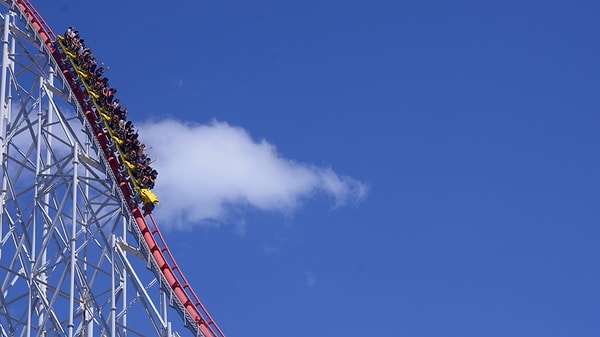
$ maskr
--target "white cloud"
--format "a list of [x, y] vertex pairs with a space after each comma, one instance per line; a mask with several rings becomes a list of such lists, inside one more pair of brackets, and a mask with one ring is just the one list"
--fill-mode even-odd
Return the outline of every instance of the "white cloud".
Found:
[[196, 223], [221, 222], [227, 219], [231, 210], [241, 207], [250, 207], [265, 211], [290, 212], [298, 208], [303, 200], [317, 193], [324, 193], [332, 197], [336, 207], [362, 200], [367, 195], [368, 185], [349, 177], [338, 175], [331, 169], [296, 162], [282, 157], [273, 146], [264, 140], [256, 141], [242, 128], [216, 121], [209, 124], [187, 124], [174, 120], [166, 120], [158, 122], [148, 122], [140, 127], [140, 137], [150, 149], [148, 153], [156, 162], [152, 165], [159, 173], [155, 190], [161, 202], [154, 213], [161, 223], [170, 226], [181, 227]]

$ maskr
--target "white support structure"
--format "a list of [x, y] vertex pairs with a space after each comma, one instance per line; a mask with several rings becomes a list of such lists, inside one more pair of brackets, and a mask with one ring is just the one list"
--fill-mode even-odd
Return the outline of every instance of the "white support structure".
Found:
[[147, 268], [149, 258], [139, 231], [130, 230], [133, 220], [126, 204], [115, 188], [116, 181], [108, 167], [93, 130], [53, 58], [33, 28], [12, 1], [0, 0], [6, 9], [1, 18], [2, 55], [0, 69], [0, 172], [2, 184], [0, 192], [0, 337], [19, 336], [180, 336], [175, 330], [189, 331], [190, 325], [184, 327], [180, 309], [172, 307], [172, 291], [162, 277]]

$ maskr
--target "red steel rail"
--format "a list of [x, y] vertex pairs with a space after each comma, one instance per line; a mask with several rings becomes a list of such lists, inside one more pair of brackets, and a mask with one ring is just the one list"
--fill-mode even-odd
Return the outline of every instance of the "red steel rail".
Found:
[[162, 235], [152, 214], [147, 214], [153, 227], [151, 228], [146, 220], [145, 216], [138, 204], [134, 200], [134, 193], [129, 183], [118, 174], [121, 164], [118, 160], [118, 156], [109, 146], [109, 137], [99, 125], [98, 118], [92, 107], [89, 96], [76, 81], [76, 74], [72, 73], [67, 63], [62, 61], [66, 56], [61, 53], [60, 49], [55, 47], [56, 36], [40, 14], [28, 0], [15, 0], [13, 2], [27, 19], [33, 29], [39, 36], [56, 62], [79, 104], [82, 108], [87, 119], [94, 131], [94, 135], [98, 141], [115, 179], [125, 199], [127, 206], [134, 218], [143, 239], [149, 251], [149, 258], [153, 259], [182, 307], [196, 324], [201, 333], [207, 337], [226, 337], [222, 331], [214, 321], [194, 291], [177, 264]]

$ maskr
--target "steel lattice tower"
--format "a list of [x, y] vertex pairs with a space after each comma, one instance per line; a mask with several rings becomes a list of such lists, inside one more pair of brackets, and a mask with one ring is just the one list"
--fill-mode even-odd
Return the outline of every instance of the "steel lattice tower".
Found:
[[59, 48], [54, 48], [56, 37], [27, 0], [1, 1], [1, 33], [2, 51], [0, 93], [0, 336], [131, 336], [155, 333], [159, 336], [178, 336], [173, 330], [185, 327], [198, 336], [225, 337], [212, 320], [181, 273], [157, 228], [152, 215], [143, 215], [119, 168], [117, 159], [112, 155], [111, 144], [93, 114], [89, 99]]

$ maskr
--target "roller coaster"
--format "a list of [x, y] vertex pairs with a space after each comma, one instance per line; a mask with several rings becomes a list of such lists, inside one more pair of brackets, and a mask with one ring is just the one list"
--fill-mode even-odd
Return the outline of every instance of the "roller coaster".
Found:
[[[196, 336], [217, 337], [225, 336], [192, 288], [169, 249], [153, 215], [158, 199], [152, 190], [158, 172], [151, 167], [152, 161], [145, 152], [131, 121], [94, 57], [72, 28], [58, 37], [28, 0], [0, 0], [7, 11], [3, 14], [0, 101], [0, 159], [2, 180], [0, 194], [0, 268], [6, 275], [0, 274], [0, 336], [108, 336], [145, 335], [148, 326], [159, 336], [179, 336], [172, 328], [171, 310], [177, 313], [182, 326]], [[143, 275], [140, 265], [151, 271], [150, 275]]]
[[[116, 89], [110, 87], [108, 78], [103, 76], [103, 67], [96, 69], [97, 62], [90, 49], [85, 46], [83, 39], [79, 38], [78, 32], [69, 27], [64, 37], [59, 35], [55, 44], [61, 48], [63, 54], [68, 56], [68, 62], [71, 66], [70, 74], [77, 74], [76, 82], [84, 88], [88, 98], [88, 103], [92, 103], [97, 119], [101, 118], [103, 130], [113, 142], [109, 144], [110, 149], [118, 155], [120, 164], [119, 173], [127, 172], [127, 176], [121, 178], [130, 182], [130, 187], [138, 193], [137, 201], [143, 203], [147, 211], [152, 211], [159, 202], [157, 197], [152, 191], [158, 172], [150, 167], [151, 160], [143, 151], [145, 145], [139, 141], [138, 134], [134, 129], [133, 123], [125, 118], [129, 112], [121, 106], [119, 99], [114, 97]], [[68, 63], [63, 58], [63, 65]]]

